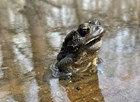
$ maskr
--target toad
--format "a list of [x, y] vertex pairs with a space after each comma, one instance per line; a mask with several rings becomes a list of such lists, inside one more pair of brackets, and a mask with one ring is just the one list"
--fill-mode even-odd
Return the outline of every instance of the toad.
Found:
[[[67, 35], [65, 38], [60, 51], [57, 56], [57, 61], [55, 65], [52, 70], [56, 73], [53, 74], [54, 77], [63, 77], [72, 76], [75, 69], [76, 71], [78, 68], [76, 70], [76, 66], [81, 65], [83, 62], [91, 62], [87, 60], [87, 59], [94, 58], [98, 51], [101, 47], [102, 38], [105, 31], [101, 24], [98, 20], [92, 20], [94, 21], [89, 21], [79, 25], [77, 29], [78, 30], [73, 30], [69, 33]], [[87, 67], [88, 66], [92, 64], [90, 63], [91, 64], [88, 63]]]

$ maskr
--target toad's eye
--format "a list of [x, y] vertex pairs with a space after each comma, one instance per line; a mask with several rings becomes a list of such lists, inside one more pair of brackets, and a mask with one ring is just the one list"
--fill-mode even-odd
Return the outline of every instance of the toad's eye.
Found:
[[90, 31], [90, 28], [88, 26], [87, 31]]

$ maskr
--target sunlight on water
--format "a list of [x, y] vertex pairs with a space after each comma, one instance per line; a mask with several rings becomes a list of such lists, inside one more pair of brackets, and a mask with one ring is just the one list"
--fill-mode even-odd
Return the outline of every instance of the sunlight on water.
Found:
[[2, 60], [3, 61], [2, 57], [1, 46], [0, 44], [0, 78], [4, 77], [3, 76], [2, 67], [1, 68], [2, 64]]
[[63, 6], [62, 11], [61, 9], [61, 13], [63, 24], [64, 26], [68, 26], [73, 25], [78, 23], [77, 19], [76, 18], [76, 13], [75, 12], [71, 12], [71, 11], [75, 11], [75, 9], [68, 8], [67, 6]]
[[27, 92], [26, 90], [25, 98], [26, 102], [39, 102], [38, 92], [39, 88], [35, 79], [31, 81], [32, 82], [27, 83], [26, 88], [27, 86]]
[[9, 17], [12, 28], [14, 28], [15, 16], [14, 12], [12, 12], [14, 11], [9, 8], [8, 10], [9, 14]]
[[60, 48], [62, 41], [60, 34], [60, 32], [54, 32], [50, 33], [47, 35], [50, 40], [51, 46], [55, 48]]
[[[60, 10], [56, 8], [53, 8], [49, 11], [53, 12], [49, 14], [52, 16], [48, 17], [47, 18], [47, 24], [52, 27], [56, 26], [60, 26], [61, 23], [60, 22], [57, 18], [60, 18]], [[47, 8], [46, 7], [46, 9], [47, 9]]]
[[22, 66], [21, 69], [24, 74], [25, 73], [29, 72], [33, 70], [32, 62], [31, 58], [32, 60], [32, 55], [31, 50], [28, 39], [25, 33], [19, 33], [19, 34], [13, 37], [13, 43], [14, 43], [13, 47], [15, 55], [15, 58], [17, 62], [20, 62], [18, 63]]
[[[27, 22], [23, 15], [19, 13], [17, 13], [13, 10], [16, 9], [22, 8], [25, 3], [25, 1], [24, 0], [21, 0], [17, 1], [12, 1], [16, 4], [12, 5], [11, 1], [9, 4], [10, 5], [8, 11], [10, 19], [10, 24], [14, 30], [14, 33], [18, 33], [17, 34], [13, 36], [13, 42], [12, 40], [13, 44], [14, 42], [13, 47], [15, 55], [15, 60], [21, 65], [21, 69], [24, 74], [28, 72], [32, 71], [33, 67], [32, 66], [32, 60], [31, 62], [32, 55], [30, 45], [31, 47], [30, 42], [30, 41], [26, 34], [28, 32], [25, 32], [25, 30], [28, 26], [27, 27]], [[19, 4], [21, 7], [18, 8]]]
[[59, 84], [59, 79], [50, 79], [50, 86], [52, 98], [54, 102], [71, 102], [68, 97], [67, 94], [67, 93], [64, 87]]
[[[138, 33], [138, 28], [135, 28], [133, 31], [133, 28], [121, 28], [113, 35], [109, 35], [114, 37], [110, 38], [112, 39], [107, 39], [104, 41], [104, 45], [101, 52], [102, 52], [101, 55], [104, 61], [102, 68], [101, 67], [100, 70], [102, 69], [103, 73], [102, 74], [98, 74], [99, 76], [99, 81], [101, 90], [102, 88], [102, 93], [106, 102], [138, 102], [138, 100], [140, 100], [139, 94], [140, 96], [140, 85], [139, 87], [140, 81], [140, 62], [139, 64], [140, 56], [140, 50], [139, 43], [136, 42], [136, 38], [139, 32]], [[105, 49], [107, 48], [111, 49], [109, 50]], [[110, 33], [113, 34], [114, 32]], [[140, 39], [140, 38], [137, 38], [138, 39]], [[113, 42], [113, 47], [112, 45]]]
[[[72, 101], [85, 102], [101, 101], [110, 102], [139, 102], [140, 98], [140, 29], [135, 26], [140, 26], [140, 0], [80, 0], [75, 2], [75, 0], [8, 0], [1, 0], [0, 7], [0, 13], [5, 14], [0, 17], [0, 76], [0, 102], [15, 102], [19, 101], [26, 102], [48, 102], [52, 101], [57, 102], [68, 102]], [[71, 83], [65, 87], [64, 83], [59, 83], [59, 79], [49, 79], [51, 74], [48, 70], [47, 74], [49, 82], [48, 86], [41, 81], [44, 70], [49, 68], [50, 64], [54, 64], [56, 60], [56, 57], [59, 52], [61, 48], [61, 45], [64, 39], [65, 35], [73, 29], [77, 29], [76, 27], [80, 22], [84, 22], [88, 20], [95, 18], [99, 19], [106, 29], [106, 33], [103, 40], [103, 45], [100, 51], [100, 57], [104, 61], [98, 65], [98, 69], [99, 85], [97, 76], [85, 78], [82, 78], [82, 81]], [[5, 54], [4, 51], [8, 51], [5, 45], [9, 45], [11, 53]], [[42, 37], [44, 41], [36, 40], [36, 36]], [[8, 57], [12, 54], [11, 58]], [[8, 36], [5, 36], [6, 32]], [[33, 53], [37, 51], [37, 54]], [[43, 54], [43, 60], [41, 59]], [[4, 67], [4, 61], [6, 64]], [[37, 55], [38, 58], [34, 57]]]
[[[83, 7], [85, 9], [89, 9], [89, 6], [90, 0], [84, 0]], [[95, 5], [95, 2], [94, 3]]]

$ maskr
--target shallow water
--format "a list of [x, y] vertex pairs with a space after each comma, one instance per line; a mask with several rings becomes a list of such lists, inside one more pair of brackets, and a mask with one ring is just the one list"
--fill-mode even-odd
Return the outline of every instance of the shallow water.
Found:
[[[34, 70], [30, 72], [30, 70], [31, 70], [29, 66], [31, 66], [30, 61], [26, 62], [26, 58], [25, 58], [21, 56], [18, 60], [25, 63], [24, 73], [28, 73], [21, 77], [20, 81], [20, 83], [22, 79], [22, 84], [17, 84], [18, 81], [19, 83], [19, 79], [12, 79], [10, 84], [8, 80], [1, 80], [0, 89], [1, 89], [0, 94], [0, 98], [1, 102], [16, 102], [15, 100], [19, 101], [20, 102], [32, 102], [30, 101], [39, 102], [40, 97], [43, 100], [48, 100], [47, 102], [51, 101], [58, 102], [84, 102], [82, 101], [89, 102], [99, 102], [103, 101], [108, 102], [138, 102], [140, 98], [139, 93], [140, 95], [140, 85], [139, 87], [140, 81], [140, 62], [139, 64], [140, 56], [140, 45], [139, 47], [140, 39], [140, 30], [138, 26], [128, 27], [124, 27], [119, 26], [121, 27], [113, 27], [110, 31], [109, 29], [103, 39], [103, 45], [99, 53], [99, 55], [103, 60], [103, 61], [98, 67], [98, 73], [92, 76], [88, 77], [86, 77], [80, 81], [75, 82], [71, 83], [68, 81], [60, 81], [57, 79], [49, 79], [49, 76], [47, 76], [47, 82], [39, 86], [35, 78]], [[55, 55], [53, 56], [54, 55], [47, 60], [54, 62], [55, 62]], [[39, 95], [40, 87], [43, 92]], [[52, 38], [51, 41], [53, 42], [56, 38]], [[12, 90], [13, 85], [17, 85]], [[56, 50], [59, 50], [58, 49], [55, 45]], [[29, 64], [27, 68], [26, 65], [28, 64], [29, 63]], [[58, 34], [56, 33], [51, 33], [54, 34]], [[62, 37], [61, 36], [59, 35], [61, 39]], [[19, 69], [22, 71], [23, 69]]]
[[123, 27], [115, 29], [114, 30], [108, 33], [108, 38], [105, 37], [102, 49], [100, 53], [100, 56], [103, 58], [104, 62], [101, 69], [102, 73], [97, 75], [99, 75], [99, 85], [102, 91], [102, 93], [106, 102], [138, 102], [140, 98], [139, 96], [140, 94], [140, 86], [139, 88], [140, 80], [140, 62], [139, 64], [140, 58], [140, 46], [139, 48], [140, 40], [140, 28], [138, 27]]
[[[13, 0], [8, 3], [8, 10], [11, 28], [17, 29], [15, 32], [7, 37], [0, 35], [0, 102], [139, 102], [140, 98], [140, 45], [140, 22], [139, 9], [140, 5], [139, 0], [132, 0], [134, 1], [126, 0], [116, 0], [118, 1], [110, 0], [80, 0], [76, 2], [72, 0], [68, 0], [57, 2], [61, 0], [53, 0], [47, 4], [42, 5], [45, 9], [46, 16], [47, 26], [45, 26], [47, 29], [44, 34], [47, 34], [41, 39], [42, 35], [37, 35], [36, 41], [30, 40], [33, 39], [29, 33], [29, 23], [27, 19], [24, 15], [18, 12], [25, 4], [25, 0]], [[50, 66], [56, 62], [56, 56], [59, 51], [65, 35], [73, 29], [76, 29], [78, 24], [93, 18], [99, 19], [105, 28], [106, 32], [103, 38], [103, 43], [102, 47], [99, 52], [99, 57], [104, 61], [98, 65], [98, 72], [90, 76], [85, 76], [84, 78], [76, 79], [73, 83], [69, 80], [60, 80], [57, 78], [52, 78], [50, 70], [49, 71]], [[46, 48], [44, 45], [43, 39], [46, 39]], [[41, 80], [44, 76], [44, 82], [41, 82]], [[47, 56], [42, 52], [47, 52]], [[34, 55], [37, 51], [39, 55]], [[7, 65], [3, 64], [5, 61]], [[79, 7], [76, 6], [79, 4]], [[9, 46], [2, 46], [7, 45]]]

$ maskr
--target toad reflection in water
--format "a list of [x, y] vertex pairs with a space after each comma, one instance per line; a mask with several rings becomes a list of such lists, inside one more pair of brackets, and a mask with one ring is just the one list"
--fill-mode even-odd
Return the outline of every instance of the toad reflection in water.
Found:
[[97, 57], [97, 53], [101, 46], [102, 41], [102, 37], [104, 33], [104, 28], [103, 28], [98, 20], [92, 20], [94, 21], [89, 21], [84, 23], [80, 25], [79, 26], [77, 30], [74, 30], [69, 33], [66, 37], [62, 45], [62, 47], [60, 51], [57, 56], [57, 60], [56, 64], [51, 67], [53, 77], [55, 77], [66, 78], [71, 77], [76, 75], [76, 73], [81, 72], [93, 73], [97, 71], [95, 71], [95, 66], [97, 61], [94, 61], [98, 59], [99, 62], [99, 60]]

